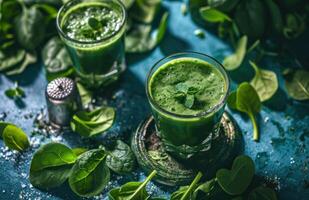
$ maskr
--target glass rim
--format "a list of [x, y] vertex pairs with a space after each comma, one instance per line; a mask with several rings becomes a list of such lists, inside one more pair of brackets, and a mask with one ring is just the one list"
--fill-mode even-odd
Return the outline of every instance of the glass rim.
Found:
[[[192, 51], [187, 51], [185, 52], [181, 52], [172, 54], [161, 59], [154, 64], [151, 68], [147, 75], [146, 86], [146, 93], [147, 97], [150, 102], [150, 104], [154, 106], [155, 108], [156, 109], [165, 114], [173, 116], [179, 118], [188, 118], [186, 119], [192, 118], [203, 117], [208, 115], [215, 111], [219, 110], [225, 103], [228, 97], [230, 86], [230, 81], [227, 73], [225, 69], [221, 63], [216, 59], [206, 54], [201, 53]], [[192, 58], [195, 58], [194, 55], [201, 56], [212, 60], [216, 63], [217, 63], [224, 78], [226, 83], [226, 90], [225, 94], [216, 105], [207, 110], [198, 113], [193, 115], [191, 113], [190, 115], [184, 114], [179, 114], [171, 112], [161, 107], [152, 97], [149, 90], [149, 83], [152, 76], [152, 73], [158, 65], [160, 63], [165, 60], [167, 60], [173, 58], [177, 56], [184, 56], [178, 58], [182, 58], [191, 57], [185, 55], [193, 55]], [[199, 59], [201, 58], [197, 58], [195, 59]]]
[[[101, 39], [100, 40], [90, 41], [81, 41], [70, 37], [66, 34], [63, 31], [61, 27], [60, 14], [65, 10], [63, 9], [69, 6], [70, 6], [76, 2], [81, 2], [84, 0], [71, 0], [62, 5], [57, 14], [56, 21], [56, 25], [57, 29], [61, 36], [70, 41], [75, 43], [82, 44], [96, 44], [101, 43], [105, 41], [107, 41], [115, 36], [124, 28], [127, 17], [127, 12], [125, 7], [123, 3], [119, 0], [111, 0], [117, 2], [121, 8], [123, 15], [123, 16], [119, 30], [116, 31], [116, 32], [109, 36]], [[96, 0], [99, 1], [106, 1], [104, 0]]]

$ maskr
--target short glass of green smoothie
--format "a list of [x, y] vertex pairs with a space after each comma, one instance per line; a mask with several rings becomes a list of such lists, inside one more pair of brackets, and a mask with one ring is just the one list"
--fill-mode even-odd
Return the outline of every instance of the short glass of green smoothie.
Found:
[[125, 70], [126, 66], [125, 61], [125, 52], [124, 39], [126, 19], [126, 11], [124, 5], [118, 0], [74, 0], [68, 2], [62, 6], [58, 13], [57, 20], [57, 28], [60, 36], [67, 48], [77, 74], [83, 83], [90, 87], [96, 87], [109, 84], [111, 82], [117, 80], [121, 72]]
[[187, 161], [196, 159], [198, 155], [202, 155], [211, 148], [211, 141], [218, 136], [220, 121], [224, 111], [229, 89], [229, 79], [222, 65], [212, 57], [203, 54], [192, 52], [186, 53], [178, 53], [167, 57], [157, 62], [151, 69], [148, 75], [146, 87], [146, 92], [156, 124], [157, 134], [161, 139], [166, 151], [178, 159]]

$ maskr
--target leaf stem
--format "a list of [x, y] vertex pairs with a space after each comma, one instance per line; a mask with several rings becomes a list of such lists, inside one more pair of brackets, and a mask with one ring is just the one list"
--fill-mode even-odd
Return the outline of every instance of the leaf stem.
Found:
[[254, 141], [258, 141], [259, 139], [259, 133], [257, 124], [256, 120], [254, 116], [254, 114], [250, 113], [248, 114], [253, 126], [253, 139]]
[[134, 199], [135, 195], [136, 195], [140, 192], [139, 191], [143, 189], [147, 184], [157, 173], [156, 169], [155, 171], [154, 169], [152, 172], [144, 181], [136, 190], [129, 198], [129, 200]]
[[187, 198], [191, 193], [191, 192], [194, 188], [201, 178], [202, 177], [202, 173], [200, 172], [198, 172], [198, 173], [190, 185], [188, 189], [185, 193], [180, 200], [182, 200], [189, 199]]

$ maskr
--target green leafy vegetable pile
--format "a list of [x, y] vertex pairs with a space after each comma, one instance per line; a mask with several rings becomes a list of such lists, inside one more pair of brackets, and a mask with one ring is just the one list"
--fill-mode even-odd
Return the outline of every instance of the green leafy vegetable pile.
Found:
[[41, 189], [49, 189], [58, 187], [68, 180], [70, 186], [73, 192], [82, 197], [89, 197], [97, 195], [104, 189], [110, 180], [110, 169], [117, 173], [122, 174], [132, 172], [135, 166], [135, 158], [129, 146], [121, 141], [117, 141], [115, 149], [111, 151], [105, 149], [105, 147], [96, 149], [88, 150], [80, 148], [71, 149], [63, 144], [57, 143], [49, 143], [41, 147], [35, 152], [31, 161], [30, 172], [29, 178], [32, 185]]

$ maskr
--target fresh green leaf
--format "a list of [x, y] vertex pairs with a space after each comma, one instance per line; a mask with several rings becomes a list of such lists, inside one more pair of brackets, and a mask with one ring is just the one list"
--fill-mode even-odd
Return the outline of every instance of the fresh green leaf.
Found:
[[183, 82], [181, 82], [175, 85], [176, 92], [180, 92], [186, 94], [188, 93], [189, 88], [187, 84]]
[[246, 53], [247, 41], [248, 40], [247, 36], [242, 36], [239, 40], [236, 47], [235, 53], [226, 57], [223, 61], [223, 66], [228, 70], [234, 70], [238, 68], [242, 63]]
[[161, 19], [159, 26], [157, 30], [152, 30], [152, 26], [151, 25], [139, 24], [133, 24], [129, 31], [128, 31], [126, 36], [125, 39], [126, 48], [126, 52], [133, 53], [137, 53], [146, 52], [151, 50], [157, 46], [162, 40], [165, 34], [167, 27], [167, 25], [168, 13], [165, 13]]
[[188, 94], [187, 96], [186, 94], [185, 104], [184, 102], [185, 107], [190, 108], [192, 108], [194, 104], [195, 98], [195, 96], [193, 95]]
[[286, 16], [286, 20], [285, 25], [283, 29], [283, 33], [284, 35], [287, 39], [291, 39], [299, 37], [306, 29], [306, 21], [305, 16], [302, 16], [296, 13], [288, 13]]
[[92, 29], [97, 30], [101, 28], [101, 24], [96, 18], [90, 17], [88, 20], [88, 24]]
[[120, 140], [117, 140], [115, 145], [113, 149], [107, 151], [106, 165], [112, 170], [115, 172], [119, 174], [123, 174], [132, 172], [136, 164], [135, 157], [130, 147], [126, 144]]
[[42, 56], [43, 62], [45, 66], [47, 79], [50, 81], [57, 78], [62, 77], [66, 77], [71, 75], [74, 73], [73, 64], [63, 43], [60, 39], [59, 37], [52, 37], [47, 43], [44, 47], [42, 51]]
[[93, 92], [87, 89], [79, 82], [77, 82], [77, 86], [81, 99], [83, 106], [85, 107], [89, 104], [90, 104], [92, 100]]
[[257, 123], [255, 118], [255, 114], [259, 113], [261, 109], [261, 103], [258, 95], [254, 88], [249, 84], [249, 83], [245, 82], [241, 84], [240, 85], [237, 90], [236, 100], [236, 104], [237, 110], [238, 110], [247, 114], [248, 114], [249, 117], [253, 125], [253, 140], [257, 140], [259, 139], [259, 135]]
[[73, 148], [72, 150], [75, 155], [78, 156], [79, 156], [87, 151], [87, 149], [85, 148]]
[[225, 12], [229, 12], [230, 11], [238, 4], [239, 0], [207, 0], [207, 3], [210, 7], [219, 9], [220, 10]]
[[37, 56], [35, 52], [29, 53], [31, 52], [27, 52], [25, 56], [25, 57], [20, 65], [19, 64], [15, 66], [15, 67], [11, 69], [6, 71], [5, 73], [7, 76], [11, 76], [21, 74], [26, 69], [28, 65], [35, 63], [37, 60]]
[[203, 173], [199, 172], [194, 179], [190, 185], [191, 186], [186, 186], [180, 187], [178, 191], [174, 192], [171, 196], [171, 200], [196, 200], [195, 191], [198, 186], [198, 184], [202, 176], [202, 174]]
[[281, 34], [283, 30], [283, 21], [281, 12], [279, 6], [272, 0], [264, 0], [265, 4], [268, 10], [269, 15], [270, 15], [272, 27], [276, 32]]
[[23, 132], [23, 130], [13, 124], [8, 123], [0, 121], [0, 135], [2, 138], [4, 142], [7, 147], [13, 150], [22, 151], [28, 148], [30, 145], [27, 135]]
[[129, 16], [133, 18], [134, 20], [144, 23], [149, 24], [153, 22], [161, 6], [161, 0], [136, 0], [131, 9], [130, 8]]
[[71, 169], [76, 160], [76, 156], [71, 149], [64, 145], [59, 143], [49, 143], [39, 148], [36, 152], [35, 152], [31, 161], [30, 172], [30, 181], [32, 185], [38, 188], [44, 189], [48, 189], [53, 188], [59, 186], [66, 181], [70, 174]]
[[273, 72], [268, 70], [260, 69], [254, 62], [250, 61], [249, 62], [251, 66], [252, 66], [255, 71], [255, 75], [253, 79], [252, 79], [250, 83], [255, 89], [258, 94], [260, 99], [262, 102], [267, 100], [271, 98], [276, 92], [278, 88], [278, 80], [276, 74]]
[[0, 61], [1, 59], [0, 66], [0, 72], [4, 72], [16, 67], [16, 66], [21, 64], [25, 58], [26, 56], [26, 51], [22, 49], [20, 49], [9, 53], [5, 53], [0, 50]]
[[79, 156], [71, 171], [71, 175], [69, 177], [69, 184], [74, 193], [80, 196], [85, 197], [89, 197], [97, 195], [102, 192], [108, 183], [110, 179], [110, 172], [108, 168], [105, 163], [106, 155], [105, 151], [101, 149], [94, 149], [96, 150], [91, 150], [84, 153]]
[[75, 114], [72, 119], [71, 123], [71, 127], [74, 132], [76, 132], [82, 136], [87, 137], [91, 137], [102, 133], [110, 128], [113, 124], [115, 117], [115, 111], [113, 108], [109, 107], [100, 107], [102, 108], [98, 108], [95, 110], [90, 112], [84, 111], [80, 111]]
[[44, 16], [40, 10], [34, 6], [30, 7], [29, 9], [24, 6], [23, 8], [23, 12], [16, 18], [15, 25], [16, 36], [19, 43], [22, 47], [28, 50], [33, 50], [40, 45], [43, 40], [44, 40], [46, 27]]
[[248, 198], [251, 200], [277, 200], [277, 197], [275, 191], [267, 187], [261, 186], [258, 187], [251, 191]]
[[218, 10], [207, 6], [208, 7], [203, 7], [200, 9], [200, 13], [203, 19], [209, 22], [215, 23], [220, 22], [227, 21], [231, 21], [231, 18], [224, 13]]
[[35, 4], [34, 6], [39, 9], [46, 13], [48, 14], [46, 15], [48, 15], [50, 19], [55, 19], [57, 16], [58, 10], [54, 7], [50, 5], [46, 4]]
[[125, 184], [118, 188], [115, 188], [109, 191], [108, 196], [110, 200], [146, 200], [150, 198], [151, 199], [145, 188], [148, 183], [156, 174], [157, 173], [155, 170], [142, 182], [129, 182]]
[[251, 182], [255, 172], [255, 169], [254, 164], [251, 158], [247, 156], [241, 155], [243, 156], [238, 156], [234, 161], [231, 170], [223, 169], [218, 170], [216, 174], [216, 178], [217, 178], [219, 184], [225, 192], [231, 195], [239, 195], [241, 194], [247, 189]]
[[22, 88], [19, 87], [17, 82], [16, 81], [14, 88], [11, 88], [5, 91], [6, 96], [12, 99], [21, 98], [25, 96], [25, 94]]
[[291, 98], [298, 100], [308, 100], [309, 98], [309, 72], [303, 69], [299, 69], [299, 70], [292, 71], [286, 74], [285, 77], [285, 85], [288, 93]]

